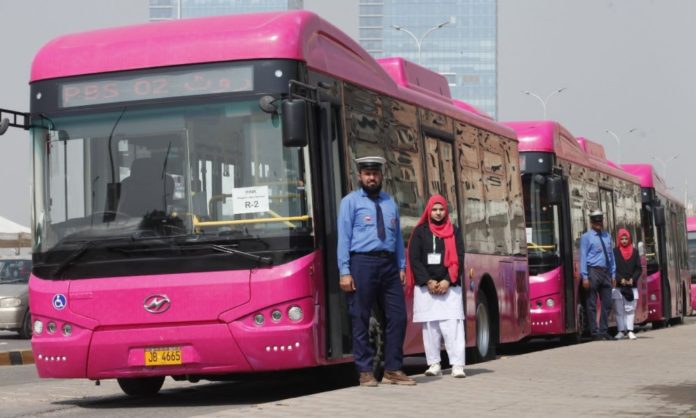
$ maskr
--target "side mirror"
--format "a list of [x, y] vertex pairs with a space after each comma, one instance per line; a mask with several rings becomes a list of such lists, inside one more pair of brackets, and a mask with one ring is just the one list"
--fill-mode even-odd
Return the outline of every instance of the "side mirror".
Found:
[[4, 119], [0, 120], [0, 135], [2, 135], [8, 130], [9, 126], [9, 119], [7, 118], [2, 118]]
[[663, 226], [666, 224], [665, 217], [665, 210], [664, 206], [655, 206], [653, 210], [654, 216], [655, 225], [658, 226]]
[[308, 143], [309, 126], [308, 119], [308, 102], [302, 99], [295, 99], [291, 100], [287, 99], [282, 101], [281, 109], [282, 131], [282, 136], [283, 146], [288, 147], [305, 147]]
[[547, 177], [546, 185], [547, 199], [550, 204], [557, 204], [561, 203], [562, 199], [563, 191], [563, 186], [562, 177], [555, 175]]

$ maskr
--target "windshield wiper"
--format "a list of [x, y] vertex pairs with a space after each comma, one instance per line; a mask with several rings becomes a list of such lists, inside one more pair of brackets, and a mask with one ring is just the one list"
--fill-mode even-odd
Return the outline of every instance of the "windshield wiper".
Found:
[[[137, 233], [132, 234], [132, 235], [124, 237], [115, 237], [104, 239], [86, 240], [78, 249], [74, 251], [58, 265], [53, 272], [53, 276], [56, 277], [80, 258], [89, 250], [105, 243], [114, 243], [118, 242], [123, 243], [149, 241], [163, 241], [177, 245], [176, 236], [172, 237], [160, 236], [142, 236]], [[111, 250], [111, 248], [107, 247], [106, 248]]]
[[98, 244], [105, 241], [101, 240], [92, 240], [88, 241], [85, 241], [82, 246], [73, 252], [60, 263], [56, 268], [53, 273], [53, 277], [58, 277], [64, 270], [72, 264], [90, 249], [94, 247]]
[[229, 254], [236, 255], [255, 261], [267, 266], [273, 264], [272, 258], [268, 257], [261, 256], [254, 254], [234, 249], [228, 248], [224, 246], [215, 244], [208, 244], [209, 248], [211, 248], [217, 251]]

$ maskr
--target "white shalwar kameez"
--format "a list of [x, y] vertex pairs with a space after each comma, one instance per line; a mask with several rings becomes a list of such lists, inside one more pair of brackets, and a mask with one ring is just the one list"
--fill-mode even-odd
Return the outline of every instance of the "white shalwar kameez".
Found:
[[462, 296], [462, 287], [451, 285], [445, 295], [434, 295], [429, 292], [427, 286], [414, 286], [413, 323], [421, 322], [426, 359], [429, 366], [436, 363], [440, 363], [441, 342], [443, 338], [451, 366], [465, 366], [465, 329], [464, 324], [465, 320]]
[[634, 299], [630, 302], [625, 299], [617, 287], [612, 290], [612, 297], [614, 305], [617, 327], [618, 332], [630, 331], [634, 331], [634, 325], [635, 311], [638, 299], [638, 291], [636, 288], [632, 288]]

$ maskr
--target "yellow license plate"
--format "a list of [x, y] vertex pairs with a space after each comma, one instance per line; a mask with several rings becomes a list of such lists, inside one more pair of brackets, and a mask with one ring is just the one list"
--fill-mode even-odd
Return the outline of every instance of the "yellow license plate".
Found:
[[164, 347], [162, 348], [151, 348], [145, 349], [144, 353], [145, 365], [148, 366], [177, 365], [182, 365], [182, 355], [180, 347]]

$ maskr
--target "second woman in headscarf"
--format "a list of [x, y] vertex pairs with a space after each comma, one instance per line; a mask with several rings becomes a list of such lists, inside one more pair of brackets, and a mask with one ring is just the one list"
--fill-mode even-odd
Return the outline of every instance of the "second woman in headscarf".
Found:
[[615, 338], [620, 339], [627, 337], [630, 339], [636, 339], [634, 332], [634, 323], [636, 303], [638, 298], [637, 285], [642, 273], [642, 268], [638, 251], [632, 244], [630, 233], [625, 229], [619, 229], [618, 233], [617, 246], [614, 250], [614, 258], [616, 261], [616, 287], [613, 291], [613, 296], [616, 318], [618, 332]]
[[429, 376], [438, 376], [442, 374], [440, 352], [441, 342], [443, 338], [454, 377], [465, 377], [465, 349], [464, 316], [462, 294], [462, 276], [464, 257], [464, 245], [458, 228], [451, 223], [446, 200], [442, 195], [434, 195], [429, 200], [427, 206], [409, 240], [408, 255], [409, 264], [407, 269], [408, 291], [414, 290], [413, 321], [423, 323], [423, 340], [427, 362], [429, 367], [425, 374]]

